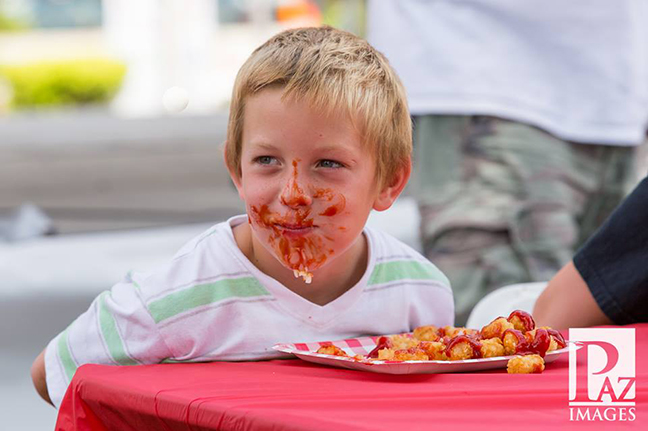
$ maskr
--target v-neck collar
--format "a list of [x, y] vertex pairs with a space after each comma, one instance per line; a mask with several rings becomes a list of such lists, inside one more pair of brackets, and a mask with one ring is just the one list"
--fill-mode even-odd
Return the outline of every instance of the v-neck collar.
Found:
[[277, 305], [286, 312], [304, 323], [318, 327], [327, 326], [336, 320], [338, 316], [354, 305], [361, 295], [375, 266], [374, 240], [365, 227], [362, 233], [366, 237], [368, 254], [367, 267], [361, 279], [352, 287], [336, 299], [324, 305], [318, 305], [308, 300], [289, 289], [280, 282], [259, 270], [243, 253], [239, 248], [234, 237], [233, 228], [247, 220], [247, 215], [240, 215], [229, 219], [225, 228], [222, 232], [224, 237], [223, 243], [229, 248], [231, 252], [241, 263], [276, 299]]

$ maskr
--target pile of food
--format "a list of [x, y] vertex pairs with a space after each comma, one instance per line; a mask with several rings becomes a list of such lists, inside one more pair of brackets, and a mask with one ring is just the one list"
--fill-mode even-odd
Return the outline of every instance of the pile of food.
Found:
[[[556, 330], [546, 327], [537, 328], [532, 316], [523, 311], [517, 310], [511, 313], [508, 318], [500, 317], [485, 326], [481, 330], [448, 326], [444, 327], [428, 326], [419, 327], [410, 333], [378, 337], [376, 347], [366, 355], [358, 355], [351, 358], [360, 361], [448, 361], [513, 356], [508, 362], [506, 370], [510, 373], [540, 373], [545, 369], [544, 358], [546, 353], [566, 347], [566, 343], [562, 335]], [[317, 353], [338, 356], [350, 357], [343, 349], [334, 345], [327, 345], [319, 348]]]

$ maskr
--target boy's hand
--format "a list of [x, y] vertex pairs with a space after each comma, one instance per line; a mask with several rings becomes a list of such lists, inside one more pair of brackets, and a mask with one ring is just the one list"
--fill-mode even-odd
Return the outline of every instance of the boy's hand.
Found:
[[47, 402], [53, 406], [53, 404], [49, 396], [47, 388], [46, 377], [45, 365], [44, 361], [45, 349], [44, 349], [35, 360], [31, 368], [31, 374], [32, 380], [36, 390], [41, 397]]

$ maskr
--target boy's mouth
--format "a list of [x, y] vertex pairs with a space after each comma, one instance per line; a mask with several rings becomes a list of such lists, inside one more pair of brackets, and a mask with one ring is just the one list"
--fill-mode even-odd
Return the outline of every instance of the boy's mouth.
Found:
[[291, 236], [302, 236], [306, 235], [310, 233], [314, 230], [316, 226], [312, 225], [295, 224], [287, 223], [276, 223], [275, 227], [281, 230], [284, 235]]

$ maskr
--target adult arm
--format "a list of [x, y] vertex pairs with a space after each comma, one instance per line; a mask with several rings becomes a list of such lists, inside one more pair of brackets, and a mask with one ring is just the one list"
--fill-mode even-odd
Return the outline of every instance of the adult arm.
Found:
[[45, 355], [45, 348], [38, 356], [33, 363], [31, 369], [31, 375], [34, 386], [38, 394], [47, 402], [53, 406], [53, 404], [50, 398], [48, 393], [46, 380], [45, 361], [44, 357]]
[[574, 265], [573, 260], [566, 264], [549, 283], [538, 299], [534, 307], [533, 316], [539, 326], [548, 326], [561, 329], [572, 327], [585, 327], [612, 324], [611, 320], [605, 315], [595, 300], [588, 286]]

